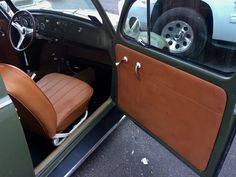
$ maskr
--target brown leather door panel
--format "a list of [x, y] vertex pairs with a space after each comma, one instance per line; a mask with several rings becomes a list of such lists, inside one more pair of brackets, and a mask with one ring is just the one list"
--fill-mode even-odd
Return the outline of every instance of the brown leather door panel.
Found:
[[[223, 89], [206, 81], [147, 56], [138, 52], [121, 45], [116, 45], [116, 57], [119, 62], [124, 56], [128, 57], [128, 63], [122, 63], [117, 67], [118, 81], [118, 97], [117, 101], [119, 107], [147, 129], [177, 152], [181, 156], [197, 168], [202, 171], [206, 168], [212, 151], [223, 116], [227, 99], [227, 95]], [[139, 78], [136, 76], [134, 68], [137, 61], [141, 63], [141, 68], [139, 71]]]

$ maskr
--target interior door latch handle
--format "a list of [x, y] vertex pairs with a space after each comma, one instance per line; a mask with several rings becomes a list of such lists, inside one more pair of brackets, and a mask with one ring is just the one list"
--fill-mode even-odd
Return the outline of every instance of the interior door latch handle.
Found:
[[136, 62], [135, 67], [135, 73], [137, 78], [140, 79], [140, 76], [139, 71], [141, 67], [141, 63], [140, 62]]
[[122, 63], [127, 63], [128, 62], [128, 58], [125, 56], [121, 59], [123, 60], [119, 60], [121, 61], [115, 63], [116, 66], [118, 66]]

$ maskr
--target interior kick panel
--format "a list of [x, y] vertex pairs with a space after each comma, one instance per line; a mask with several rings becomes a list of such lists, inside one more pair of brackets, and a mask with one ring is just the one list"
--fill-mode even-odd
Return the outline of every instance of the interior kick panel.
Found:
[[[198, 169], [202, 171], [206, 169], [222, 120], [227, 98], [225, 91], [221, 88], [197, 77], [138, 52], [124, 46], [118, 44], [116, 47], [116, 58], [119, 62], [125, 55], [128, 59], [128, 63], [123, 62], [117, 67], [118, 81], [118, 93], [117, 102], [120, 109], [132, 117], [146, 129], [164, 142], [174, 150], [184, 159], [185, 159]], [[138, 75], [135, 74], [135, 67], [136, 62], [140, 63], [141, 67], [138, 71]]]
[[1, 44], [0, 51], [0, 63], [6, 63], [14, 65], [19, 67], [20, 65], [20, 61], [19, 57], [16, 52], [12, 47], [9, 41], [8, 34], [8, 24], [5, 20], [1, 19], [0, 20], [0, 46]]

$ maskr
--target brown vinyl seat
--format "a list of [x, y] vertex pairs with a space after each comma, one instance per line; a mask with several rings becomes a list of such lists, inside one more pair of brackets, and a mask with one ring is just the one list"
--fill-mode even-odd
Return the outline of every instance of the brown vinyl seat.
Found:
[[13, 66], [5, 64], [0, 64], [0, 74], [3, 79], [5, 86], [17, 109], [18, 115], [20, 116], [23, 127], [40, 135], [45, 136], [49, 138], [54, 138], [55, 134], [63, 131], [86, 111], [89, 101], [93, 93], [93, 89], [86, 83], [78, 79], [62, 74], [55, 73], [49, 74], [44, 77], [36, 83], [32, 80], [29, 76], [19, 69]]

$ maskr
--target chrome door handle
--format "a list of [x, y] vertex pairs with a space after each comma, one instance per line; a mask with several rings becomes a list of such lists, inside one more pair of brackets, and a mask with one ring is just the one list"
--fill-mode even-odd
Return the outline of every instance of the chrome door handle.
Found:
[[128, 62], [128, 58], [125, 56], [124, 56], [121, 61], [115, 63], [116, 66], [118, 66], [122, 63], [127, 63]]
[[137, 78], [140, 79], [140, 76], [139, 71], [141, 68], [141, 63], [140, 62], [136, 62], [135, 67], [135, 73]]

